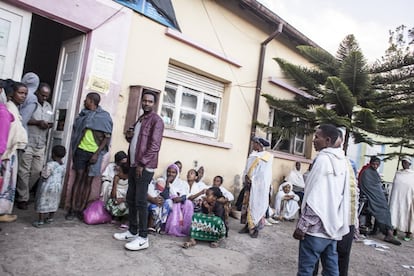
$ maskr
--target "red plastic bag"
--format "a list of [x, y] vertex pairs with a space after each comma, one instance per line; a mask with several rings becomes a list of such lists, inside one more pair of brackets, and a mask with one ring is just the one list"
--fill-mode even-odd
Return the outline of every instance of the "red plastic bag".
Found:
[[104, 202], [100, 200], [97, 200], [93, 202], [83, 211], [83, 218], [85, 223], [91, 225], [108, 223], [111, 222], [112, 218], [111, 214], [108, 213], [104, 206]]

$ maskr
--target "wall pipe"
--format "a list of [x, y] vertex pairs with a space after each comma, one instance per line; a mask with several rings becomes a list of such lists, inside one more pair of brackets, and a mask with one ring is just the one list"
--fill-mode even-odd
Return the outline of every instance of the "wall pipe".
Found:
[[[283, 23], [279, 23], [277, 30], [272, 33], [266, 40], [261, 43], [258, 71], [256, 83], [255, 95], [253, 111], [251, 126], [251, 137], [255, 136], [256, 132], [256, 127], [255, 123], [257, 120], [261, 93], [262, 85], [263, 72], [264, 62], [266, 51], [266, 47], [268, 43], [282, 33], [283, 29]], [[248, 154], [250, 154], [251, 148], [251, 144], [249, 139], [249, 150]]]

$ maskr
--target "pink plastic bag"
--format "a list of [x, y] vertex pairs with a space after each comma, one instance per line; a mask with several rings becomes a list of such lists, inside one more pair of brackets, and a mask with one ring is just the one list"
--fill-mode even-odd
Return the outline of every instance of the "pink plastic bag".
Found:
[[85, 223], [91, 225], [108, 223], [112, 221], [112, 216], [108, 213], [104, 206], [104, 202], [100, 200], [97, 200], [93, 202], [83, 211], [83, 218]]

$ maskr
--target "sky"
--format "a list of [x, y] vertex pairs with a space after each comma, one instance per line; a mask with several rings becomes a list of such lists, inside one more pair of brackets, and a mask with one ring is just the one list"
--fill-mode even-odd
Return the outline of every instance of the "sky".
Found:
[[339, 45], [344, 38], [349, 34], [354, 34], [365, 57], [371, 63], [383, 56], [388, 45], [389, 31], [403, 24], [410, 28], [414, 27], [414, 0], [377, 1], [371, 0], [310, 0], [257, 0], [272, 10], [279, 16], [292, 26], [330, 53], [335, 55]]

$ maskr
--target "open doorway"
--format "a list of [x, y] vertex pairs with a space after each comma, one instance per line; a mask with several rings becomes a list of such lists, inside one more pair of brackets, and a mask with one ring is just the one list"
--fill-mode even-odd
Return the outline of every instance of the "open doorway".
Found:
[[69, 149], [71, 130], [70, 126], [74, 119], [77, 100], [78, 99], [80, 67], [81, 67], [84, 36], [82, 32], [41, 16], [33, 14], [31, 24], [24, 65], [22, 73], [33, 72], [39, 76], [41, 82], [46, 82], [51, 86], [52, 94], [49, 101], [52, 105], [54, 111], [55, 123], [51, 130], [48, 141], [48, 147], [45, 160], [49, 158], [53, 146], [59, 144], [65, 146], [68, 151]]
[[41, 82], [45, 82], [49, 84], [53, 91], [59, 59], [60, 50], [62, 45], [62, 42], [83, 34], [83, 33], [64, 25], [33, 13], [32, 18], [30, 32], [25, 60], [24, 64], [23, 73], [32, 72], [36, 73], [39, 77]]

